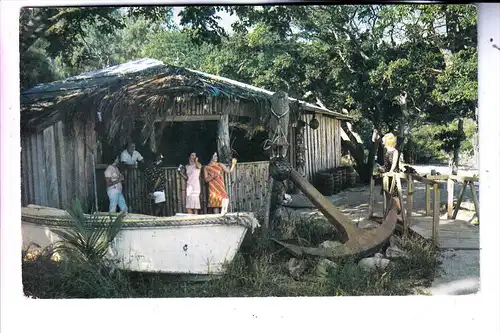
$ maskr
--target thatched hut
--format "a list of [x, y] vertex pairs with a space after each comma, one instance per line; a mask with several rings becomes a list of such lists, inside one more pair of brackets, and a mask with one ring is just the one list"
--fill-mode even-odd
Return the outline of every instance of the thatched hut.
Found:
[[[106, 199], [102, 169], [124, 148], [128, 140], [135, 141], [140, 152], [147, 158], [154, 152], [161, 151], [166, 157], [167, 197], [170, 214], [183, 211], [184, 183], [175, 171], [177, 165], [186, 163], [188, 154], [195, 149], [205, 163], [217, 148], [221, 160], [228, 160], [231, 155], [237, 157], [240, 163], [235, 174], [228, 178], [228, 189], [232, 198], [230, 209], [234, 211], [261, 209], [266, 196], [268, 156], [262, 148], [262, 143], [268, 136], [272, 92], [225, 78], [193, 70], [166, 65], [156, 60], [143, 59], [37, 86], [21, 93], [21, 129], [22, 205], [34, 204], [64, 208], [76, 197], [88, 207], [97, 206], [106, 211]], [[315, 172], [339, 166], [341, 154], [340, 121], [350, 119], [346, 116], [290, 97], [290, 123], [288, 139], [290, 146], [290, 161], [294, 167], [301, 167], [306, 177], [311, 180]], [[147, 191], [140, 171], [129, 171], [125, 184], [125, 195], [134, 212], [149, 213]], [[308, 126], [314, 117], [317, 121], [317, 129]]]

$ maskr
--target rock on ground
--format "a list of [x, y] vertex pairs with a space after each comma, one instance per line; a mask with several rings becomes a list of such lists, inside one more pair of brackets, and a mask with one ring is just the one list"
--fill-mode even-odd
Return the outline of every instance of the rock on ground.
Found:
[[389, 265], [390, 261], [391, 260], [378, 257], [371, 257], [367, 258], [364, 258], [359, 261], [358, 266], [367, 271], [372, 271], [376, 269], [384, 269]]
[[297, 279], [304, 273], [307, 268], [307, 264], [304, 260], [300, 260], [296, 258], [291, 258], [288, 262], [288, 269], [290, 274], [293, 278]]
[[328, 269], [331, 268], [337, 268], [338, 266], [337, 264], [329, 260], [324, 258], [319, 261], [316, 267], [316, 275], [319, 277], [326, 277], [328, 274]]
[[336, 241], [330, 241], [328, 240], [323, 242], [318, 246], [321, 248], [335, 248], [344, 245], [340, 242]]

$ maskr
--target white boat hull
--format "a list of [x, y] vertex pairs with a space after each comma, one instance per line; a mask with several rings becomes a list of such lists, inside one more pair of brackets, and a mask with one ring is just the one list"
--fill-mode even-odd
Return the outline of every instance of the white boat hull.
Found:
[[217, 274], [222, 272], [224, 263], [232, 261], [240, 246], [248, 228], [237, 225], [204, 225], [202, 226], [159, 227], [144, 229], [126, 229], [119, 232], [112, 247], [115, 256], [123, 269], [134, 271], [151, 272], [160, 272], [194, 274]]
[[[128, 226], [120, 230], [110, 247], [109, 257], [116, 263], [117, 267], [125, 270], [143, 272], [158, 272], [176, 274], [194, 274], [198, 275], [219, 274], [223, 272], [224, 263], [230, 263], [234, 258], [246, 234], [248, 228], [242, 225], [234, 224], [208, 224], [145, 226], [132, 227]], [[61, 239], [51, 230], [55, 228], [65, 228], [60, 226], [56, 227], [22, 220], [23, 248], [26, 249], [33, 243], [43, 248], [55, 243]]]

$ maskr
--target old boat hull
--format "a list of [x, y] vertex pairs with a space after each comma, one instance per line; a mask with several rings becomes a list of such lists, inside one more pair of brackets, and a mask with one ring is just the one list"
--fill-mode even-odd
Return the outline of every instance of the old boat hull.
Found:
[[[109, 256], [116, 263], [117, 267], [125, 270], [141, 272], [157, 272], [175, 274], [209, 275], [223, 273], [224, 263], [230, 263], [234, 258], [249, 228], [258, 227], [257, 222], [251, 213], [234, 213], [223, 215], [179, 216], [164, 218], [135, 214], [127, 214], [123, 222], [123, 226], [110, 247]], [[26, 249], [31, 244], [35, 244], [43, 248], [59, 241], [59, 237], [52, 231], [56, 228], [65, 228], [62, 220], [68, 217], [64, 211], [32, 205], [22, 209], [23, 248]], [[237, 222], [246, 220], [246, 224]]]

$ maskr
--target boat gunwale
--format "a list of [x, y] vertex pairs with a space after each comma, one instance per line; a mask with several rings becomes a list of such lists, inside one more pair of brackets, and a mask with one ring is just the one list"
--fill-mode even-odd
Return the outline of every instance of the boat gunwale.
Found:
[[[211, 219], [206, 217], [193, 219], [184, 217], [172, 219], [172, 218], [159, 219], [156, 217], [149, 219], [145, 218], [141, 219], [124, 219], [122, 222], [122, 228], [126, 229], [137, 228], [172, 227], [179, 227], [219, 225], [237, 225], [248, 228], [251, 227], [251, 223], [241, 223], [239, 218], [256, 219], [253, 213], [247, 212], [243, 213], [234, 213], [223, 215], [217, 215], [213, 214]], [[71, 224], [71, 216], [43, 216], [23, 213], [21, 218], [22, 222], [37, 225], [41, 225], [57, 227], [69, 227]], [[100, 221], [96, 222], [90, 222], [91, 225], [101, 226], [112, 223], [109, 221]], [[106, 219], [107, 215], [102, 218]]]

